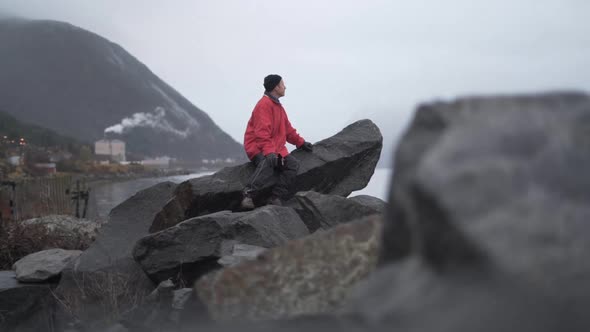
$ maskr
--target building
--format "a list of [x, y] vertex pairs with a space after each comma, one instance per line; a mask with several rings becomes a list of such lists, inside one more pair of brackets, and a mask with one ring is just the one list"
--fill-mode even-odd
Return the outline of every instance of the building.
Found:
[[126, 161], [125, 150], [125, 142], [115, 139], [111, 140], [103, 139], [95, 142], [95, 155], [100, 156], [106, 156], [110, 157], [110, 160], [119, 162]]
[[145, 166], [147, 167], [156, 168], [169, 168], [172, 158], [168, 157], [156, 157], [158, 158], [150, 159], [146, 159], [141, 161], [140, 163]]

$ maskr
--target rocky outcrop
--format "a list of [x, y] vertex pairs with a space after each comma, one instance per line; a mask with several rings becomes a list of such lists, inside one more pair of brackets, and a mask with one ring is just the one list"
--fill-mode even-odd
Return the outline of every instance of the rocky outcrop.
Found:
[[378, 248], [381, 231], [381, 218], [377, 215], [360, 220], [339, 225], [328, 231], [316, 233], [310, 236], [290, 242], [281, 247], [270, 249], [258, 255], [257, 260], [249, 261], [208, 274], [196, 282], [195, 288], [200, 298], [213, 318], [218, 321], [266, 320], [277, 319], [313, 314], [334, 313], [342, 308], [350, 296], [353, 286], [368, 275], [376, 267]]
[[[382, 144], [382, 137], [378, 128], [369, 120], [362, 120], [349, 125], [336, 135], [314, 144], [313, 153], [297, 150], [292, 153], [301, 163], [295, 183], [294, 192], [313, 190], [320, 193], [346, 197], [353, 191], [364, 188], [372, 176], [380, 155]], [[149, 232], [156, 232], [172, 226], [186, 219], [225, 210], [237, 211], [242, 197], [242, 191], [254, 170], [252, 163], [248, 163], [243, 165], [224, 169], [210, 176], [193, 179], [180, 184], [175, 192], [175, 197], [157, 215]]]
[[341, 196], [320, 194], [312, 191], [300, 192], [295, 195], [298, 206], [296, 210], [312, 233], [319, 229], [329, 229], [339, 224], [359, 219], [372, 214], [379, 214], [383, 212], [385, 204], [382, 200], [382, 206], [377, 205], [375, 201], [380, 199], [371, 200], [367, 198], [355, 199], [349, 199]]
[[39, 331], [47, 328], [51, 323], [52, 318], [50, 312], [47, 308], [51, 306], [53, 298], [51, 294], [51, 289], [56, 285], [47, 283], [39, 284], [33, 284], [19, 283], [16, 279], [16, 274], [12, 271], [0, 271], [0, 331]]
[[[542, 95], [472, 98], [422, 105], [399, 146], [383, 231], [379, 214], [355, 221], [349, 221], [261, 252], [253, 253], [249, 260], [208, 273], [194, 284], [198, 298], [213, 318], [220, 321], [240, 321], [237, 325], [208, 327], [199, 325], [202, 330], [217, 331], [326, 331], [432, 331], [587, 331], [590, 325], [586, 312], [590, 302], [590, 265], [586, 258], [590, 248], [590, 230], [586, 222], [590, 212], [590, 183], [585, 171], [590, 167], [590, 96], [574, 93], [555, 93]], [[228, 223], [207, 221], [211, 215], [196, 217], [140, 240], [171, 232], [157, 248], [173, 259], [160, 260], [174, 269], [187, 257], [194, 262], [207, 256], [219, 269], [219, 259], [235, 245], [244, 244], [267, 247], [260, 239], [284, 239], [272, 231], [262, 237], [259, 226], [244, 227], [241, 233]], [[184, 232], [172, 232], [200, 219], [210, 236], [201, 231], [192, 243]], [[251, 216], [267, 209], [292, 209], [267, 207], [248, 212], [218, 212], [212, 216]], [[357, 204], [374, 200], [362, 198], [356, 200], [339, 197], [335, 201]], [[149, 250], [137, 250], [144, 269], [149, 270], [155, 265], [140, 257]], [[326, 208], [322, 195], [310, 194], [319, 197], [312, 209]], [[232, 188], [233, 184], [218, 177], [217, 185]], [[245, 324], [242, 320], [270, 320], [275, 321]], [[224, 226], [232, 231], [220, 236]], [[252, 217], [254, 225], [262, 218]], [[169, 292], [166, 303], [173, 303]], [[150, 255], [158, 256], [154, 246]], [[186, 212], [188, 205], [176, 212]], [[185, 289], [178, 297], [189, 294]]]
[[14, 263], [13, 269], [16, 273], [17, 280], [21, 282], [42, 282], [60, 275], [62, 271], [70, 262], [78, 257], [83, 252], [78, 250], [49, 249], [26, 256]]
[[[253, 170], [249, 163], [241, 166], [225, 169], [209, 177], [194, 179], [178, 185], [163, 183], [140, 192], [112, 210], [97, 239], [82, 255], [64, 270], [56, 295], [60, 302], [76, 312], [68, 312], [82, 321], [95, 322], [100, 319], [114, 321], [130, 308], [141, 306], [143, 299], [153, 290], [155, 283], [171, 278], [175, 283], [175, 287], [190, 284], [198, 277], [212, 270], [228, 266], [237, 266], [240, 262], [256, 260], [266, 249], [283, 245], [291, 240], [305, 237], [310, 232], [297, 213], [290, 207], [267, 206], [248, 212], [231, 211], [240, 203], [242, 188]], [[381, 133], [371, 121], [365, 120], [353, 124], [331, 138], [317, 143], [313, 153], [298, 151], [294, 152], [302, 161], [295, 191], [314, 189], [320, 192], [343, 196], [366, 185], [373, 173], [381, 148]], [[89, 329], [105, 327], [89, 325], [83, 327]], [[148, 229], [163, 229], [158, 232], [148, 233]]]
[[83, 320], [109, 315], [118, 315], [126, 305], [131, 306], [135, 305], [155, 287], [132, 257], [132, 250], [137, 240], [148, 234], [148, 230], [155, 215], [166, 203], [171, 197], [176, 185], [170, 182], [164, 182], [139, 192], [113, 209], [95, 242], [63, 271], [57, 294], [62, 302], [76, 310], [76, 316]]
[[368, 195], [356, 195], [358, 196], [349, 197], [350, 200], [358, 203], [363, 205], [364, 206], [371, 208], [377, 211], [378, 213], [383, 214], [386, 212], [387, 206], [387, 202], [386, 202], [379, 198]]
[[357, 319], [375, 328], [388, 326], [400, 330], [422, 331], [427, 330], [450, 331], [468, 330], [489, 331], [509, 330], [520, 331], [588, 330], [590, 323], [585, 312], [590, 302], [590, 263], [587, 258], [590, 247], [590, 228], [587, 221], [590, 214], [590, 178], [586, 175], [590, 165], [590, 96], [579, 93], [552, 93], [541, 95], [469, 98], [420, 106], [397, 151], [390, 206], [383, 237], [381, 268], [367, 284], [362, 296], [353, 306]]
[[[241, 330], [274, 331], [368, 331], [503, 331], [546, 332], [560, 330], [586, 332], [590, 327], [590, 320], [586, 312], [590, 302], [590, 264], [586, 258], [590, 248], [590, 229], [587, 222], [590, 211], [590, 181], [586, 171], [590, 166], [590, 96], [579, 93], [550, 93], [540, 95], [469, 98], [420, 106], [396, 153], [395, 170], [382, 238], [379, 267], [358, 288], [340, 315], [317, 315], [320, 310], [313, 310], [313, 316], [262, 324], [238, 325]], [[302, 297], [290, 298], [291, 293], [283, 294], [280, 301], [271, 302], [273, 292], [281, 287], [264, 287], [256, 280], [281, 280], [281, 278], [259, 278], [259, 269], [273, 275], [280, 268], [257, 261], [258, 265], [248, 262], [206, 276], [197, 283], [197, 290], [215, 316], [220, 319], [236, 317], [254, 319], [278, 312], [285, 303], [296, 303]], [[353, 224], [347, 223], [329, 231], [316, 233], [304, 241]], [[268, 250], [261, 257], [289, 247], [291, 243], [285, 247]], [[297, 251], [290, 247], [291, 257], [297, 257]], [[291, 287], [298, 284], [292, 281], [283, 283]], [[243, 283], [260, 287], [239, 287]], [[213, 331], [230, 331], [229, 327]], [[268, 309], [261, 313], [254, 308]], [[283, 275], [298, 275], [292, 271]], [[266, 295], [257, 297], [257, 291]]]
[[212, 270], [220, 267], [218, 260], [222, 257], [233, 254], [235, 244], [244, 244], [268, 248], [283, 244], [290, 240], [302, 237], [310, 233], [294, 210], [288, 207], [266, 206], [250, 212], [233, 213], [228, 210], [190, 219], [168, 229], [147, 236], [139, 240], [133, 252], [134, 257], [149, 277], [156, 282], [160, 282], [169, 278], [180, 279], [186, 284], [191, 284], [195, 279]]

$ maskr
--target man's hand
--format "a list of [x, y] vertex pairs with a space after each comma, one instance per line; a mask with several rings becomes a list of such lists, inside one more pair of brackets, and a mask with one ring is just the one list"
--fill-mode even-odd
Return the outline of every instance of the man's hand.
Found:
[[312, 152], [313, 150], [313, 144], [309, 142], [306, 141], [299, 147], [300, 149], [308, 152]]
[[270, 164], [272, 168], [276, 168], [278, 165], [278, 158], [277, 154], [273, 153], [268, 153], [270, 154], [266, 155], [266, 158]]

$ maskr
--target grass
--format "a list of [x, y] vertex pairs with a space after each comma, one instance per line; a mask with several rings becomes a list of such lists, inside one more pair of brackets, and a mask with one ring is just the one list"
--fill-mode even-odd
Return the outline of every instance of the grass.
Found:
[[11, 270], [14, 263], [20, 259], [30, 254], [44, 250], [58, 248], [69, 250], [85, 250], [93, 240], [86, 237], [70, 236], [61, 233], [49, 231], [45, 226], [40, 224], [24, 226], [17, 222], [13, 222], [6, 224], [0, 224], [0, 270]]

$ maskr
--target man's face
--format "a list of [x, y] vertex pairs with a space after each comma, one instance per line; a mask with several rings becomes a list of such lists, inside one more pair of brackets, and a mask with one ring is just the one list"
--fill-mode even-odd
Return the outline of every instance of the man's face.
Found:
[[274, 90], [276, 94], [280, 97], [283, 97], [285, 94], [286, 87], [283, 80], [281, 80], [279, 84], [276, 86]]

